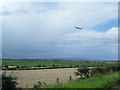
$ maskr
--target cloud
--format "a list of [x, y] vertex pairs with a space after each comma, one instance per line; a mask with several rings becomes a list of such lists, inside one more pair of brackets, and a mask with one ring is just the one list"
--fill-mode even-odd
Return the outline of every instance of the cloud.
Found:
[[56, 44], [56, 46], [62, 48], [62, 50], [66, 51], [68, 53], [72, 53], [74, 57], [75, 54], [76, 56], [76, 57], [80, 55], [82, 57], [96, 58], [100, 58], [113, 59], [113, 58], [117, 60], [118, 54], [118, 29], [117, 27], [113, 27], [113, 28], [106, 30], [106, 32], [92, 31], [93, 30], [89, 31], [90, 30], [76, 31], [75, 33], [71, 33], [65, 34], [65, 38], [66, 37], [63, 42], [64, 43], [60, 43]]
[[70, 33], [66, 34], [65, 33], [66, 39], [65, 38], [66, 42], [72, 42], [68, 44], [70, 44], [73, 45], [75, 41], [76, 45], [81, 46], [109, 46], [113, 45], [118, 44], [118, 28], [114, 27], [110, 29], [108, 30], [105, 31], [107, 32], [103, 32], [91, 31], [85, 31], [87, 30], [79, 31], [74, 33]]
[[[3, 19], [3, 23], [2, 21], [3, 27], [3, 57], [20, 58], [40, 58], [61, 57], [85, 57], [87, 56], [91, 58], [94, 57], [112, 58], [116, 58], [116, 47], [112, 47], [117, 44], [116, 43], [117, 35], [116, 36], [117, 31], [117, 27], [114, 27], [110, 29], [105, 32], [95, 31], [97, 30], [91, 30], [90, 27], [93, 27], [102, 23], [109, 22], [109, 20], [112, 20], [117, 18], [117, 3], [111, 4], [113, 3], [60, 3], [11, 3], [3, 7], [3, 11], [0, 11], [4, 14], [2, 15]], [[84, 30], [80, 31], [76, 31], [74, 28], [75, 25], [82, 26], [83, 26]], [[92, 53], [90, 52], [93, 51]]]

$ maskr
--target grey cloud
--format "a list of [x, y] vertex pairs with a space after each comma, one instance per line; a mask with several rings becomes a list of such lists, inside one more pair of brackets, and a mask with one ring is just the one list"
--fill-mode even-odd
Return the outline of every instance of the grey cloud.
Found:
[[[95, 38], [93, 37], [92, 39], [84, 38], [84, 37], [88, 35], [84, 34], [83, 33], [83, 40], [67, 40], [65, 39], [71, 37], [77, 39], [81, 38], [82, 37], [78, 34], [84, 31], [78, 32], [80, 31], [77, 32], [78, 36], [64, 36], [67, 34], [71, 33], [75, 33], [76, 31], [74, 28], [74, 25], [79, 24], [83, 25], [84, 22], [86, 25], [91, 22], [95, 24], [96, 23], [91, 21], [91, 16], [89, 17], [84, 16], [85, 13], [79, 13], [79, 8], [81, 12], [81, 10], [80, 5], [76, 6], [74, 4], [74, 8], [71, 8], [67, 7], [68, 4], [65, 4], [66, 6], [59, 6], [56, 10], [55, 8], [51, 6], [52, 9], [46, 11], [46, 12], [40, 10], [45, 10], [47, 9], [43, 6], [39, 6], [39, 3], [38, 6], [34, 5], [37, 7], [29, 6], [32, 8], [25, 8], [21, 9], [19, 8], [14, 10], [14, 9], [6, 13], [6, 16], [3, 17], [3, 39], [2, 43], [3, 47], [3, 57], [6, 58], [6, 57], [13, 58], [53, 58], [76, 57], [81, 58], [85, 57], [92, 58], [107, 58], [111, 59], [116, 58], [117, 53], [113, 50], [115, 49], [116, 51], [116, 47], [105, 47], [104, 44], [106, 44], [106, 40], [103, 40], [106, 38], [100, 38], [102, 39], [98, 41], [101, 43], [102, 42], [103, 47], [98, 46], [94, 47], [95, 46], [91, 47], [90, 45], [92, 42], [94, 46], [94, 43], [98, 40], [91, 40]], [[109, 44], [114, 44], [114, 40], [110, 41], [113, 42]], [[110, 15], [112, 19], [114, 15], [110, 14]], [[95, 20], [100, 17], [96, 17], [94, 20]], [[61, 7], [65, 7], [62, 10]], [[99, 18], [97, 23], [101, 22], [102, 21], [99, 22]], [[17, 14], [12, 14], [12, 13], [16, 13]], [[97, 14], [98, 10], [96, 10]], [[83, 23], [80, 21], [84, 21]], [[95, 16], [96, 14], [92, 15]], [[87, 8], [86, 11], [87, 13]]]
[[0, 12], [0, 16], [1, 15], [5, 16], [3, 15], [9, 15], [19, 13], [29, 13], [29, 11], [27, 10], [18, 10], [11, 12], [10, 12], [6, 10], [7, 11], [4, 11]]

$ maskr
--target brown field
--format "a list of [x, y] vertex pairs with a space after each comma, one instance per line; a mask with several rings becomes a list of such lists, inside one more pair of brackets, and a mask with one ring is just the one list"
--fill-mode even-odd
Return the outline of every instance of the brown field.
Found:
[[22, 88], [32, 88], [34, 84], [35, 84], [39, 81], [42, 81], [48, 84], [48, 85], [52, 84], [56, 84], [57, 78], [59, 78], [61, 84], [62, 83], [67, 82], [69, 81], [69, 77], [72, 76], [72, 79], [77, 79], [77, 78], [74, 73], [75, 72], [77, 68], [66, 68], [62, 69], [49, 69], [33, 70], [14, 70], [14, 71], [12, 70], [6, 71], [7, 75], [11, 75], [10, 74], [14, 76], [15, 77], [17, 77], [17, 81], [18, 83], [17, 87]]

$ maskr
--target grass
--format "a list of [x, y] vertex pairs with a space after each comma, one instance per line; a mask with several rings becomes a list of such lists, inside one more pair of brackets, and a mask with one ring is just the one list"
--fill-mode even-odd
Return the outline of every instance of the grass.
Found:
[[5, 65], [10, 65], [23, 66], [35, 66], [39, 65], [43, 66], [41, 65], [50, 66], [54, 65], [63, 66], [74, 66], [72, 65], [77, 66], [93, 66], [102, 65], [106, 65], [103, 63], [89, 62], [84, 62], [72, 61], [58, 60], [2, 60], [2, 64]]
[[[118, 72], [111, 72], [113, 73], [104, 74], [106, 75], [97, 76], [85, 79], [81, 80], [73, 81], [69, 83], [65, 84], [58, 84], [47, 87], [50, 88], [110, 88], [112, 86], [116, 85], [120, 80], [120, 78], [118, 78]], [[120, 72], [119, 73], [120, 75]]]

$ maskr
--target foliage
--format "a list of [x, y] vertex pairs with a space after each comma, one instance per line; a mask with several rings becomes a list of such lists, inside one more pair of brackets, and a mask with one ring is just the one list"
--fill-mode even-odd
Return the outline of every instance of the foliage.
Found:
[[[85, 79], [83, 79], [71, 82], [64, 84], [58, 84], [49, 86], [46, 88], [102, 88], [100, 89], [105, 88], [109, 88], [117, 84], [118, 82], [119, 84], [120, 78], [118, 78], [118, 72], [112, 72], [110, 73], [104, 74], [97, 76], [92, 77]], [[119, 73], [120, 75], [120, 72]]]
[[91, 76], [94, 76], [107, 73], [109, 72], [113, 72], [118, 71], [120, 70], [120, 66], [118, 64], [120, 63], [115, 63], [117, 64], [114, 64], [103, 66], [91, 67], [93, 68], [87, 67], [81, 67], [77, 69], [77, 72], [75, 72], [76, 75], [81, 77], [82, 78], [87, 78]]
[[43, 67], [46, 67], [46, 65], [43, 65]]
[[21, 68], [27, 68], [29, 66], [21, 66]]
[[38, 81], [38, 83], [34, 85], [33, 84], [33, 88], [42, 88], [47, 86], [48, 85], [44, 82], [40, 81]]
[[52, 67], [53, 68], [55, 68], [60, 67], [53, 64]]
[[89, 69], [86, 67], [81, 67], [83, 68], [78, 68], [77, 71], [79, 72], [76, 72], [76, 75], [79, 76], [84, 79], [85, 78], [89, 77]]
[[2, 76], [2, 90], [15, 90], [16, 89], [17, 81], [16, 83], [17, 78], [15, 78], [10, 75], [7, 76], [6, 73], [3, 73]]
[[36, 67], [41, 67], [41, 65], [35, 65], [37, 66], [33, 66]]

